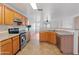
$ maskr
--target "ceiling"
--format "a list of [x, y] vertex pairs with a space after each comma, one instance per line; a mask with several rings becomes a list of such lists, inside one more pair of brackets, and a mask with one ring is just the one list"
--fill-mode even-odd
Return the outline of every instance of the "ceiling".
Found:
[[[47, 14], [51, 14], [49, 15], [55, 18], [59, 17], [72, 16], [78, 14], [79, 16], [79, 3], [37, 3], [38, 10], [39, 9], [43, 9], [42, 13], [43, 11], [43, 15]], [[17, 10], [23, 14], [27, 16], [31, 17], [33, 13], [33, 10], [30, 4], [28, 3], [7, 3], [7, 5], [9, 5]]]
[[54, 17], [58, 17], [71, 16], [78, 14], [79, 14], [79, 3], [38, 3], [37, 5], [39, 9], [43, 9], [43, 13], [47, 14], [46, 13], [48, 12], [49, 13]]

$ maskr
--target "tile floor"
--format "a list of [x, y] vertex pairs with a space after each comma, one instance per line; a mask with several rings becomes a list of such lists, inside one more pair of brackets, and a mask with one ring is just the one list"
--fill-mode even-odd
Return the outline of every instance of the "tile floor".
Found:
[[42, 42], [38, 45], [32, 44], [32, 42], [30, 42], [25, 46], [27, 47], [25, 47], [18, 53], [16, 54], [19, 55], [61, 55], [62, 54], [58, 48], [54, 45], [50, 44], [46, 42]]

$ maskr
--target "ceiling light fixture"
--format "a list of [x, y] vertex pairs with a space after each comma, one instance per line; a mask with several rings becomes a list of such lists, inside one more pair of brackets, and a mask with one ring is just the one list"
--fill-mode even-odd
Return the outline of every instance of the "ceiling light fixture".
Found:
[[36, 3], [30, 3], [33, 9], [37, 9], [37, 7]]

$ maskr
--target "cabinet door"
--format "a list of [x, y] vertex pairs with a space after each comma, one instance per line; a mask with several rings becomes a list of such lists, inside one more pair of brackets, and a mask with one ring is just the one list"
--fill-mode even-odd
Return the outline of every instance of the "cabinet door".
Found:
[[21, 15], [19, 13], [15, 12], [15, 18], [22, 19]]
[[13, 38], [13, 54], [16, 54], [19, 49], [19, 44], [20, 46], [19, 41], [19, 36], [17, 36]]
[[22, 17], [22, 23], [23, 25], [27, 25], [27, 20], [23, 15]]
[[2, 22], [2, 5], [0, 3], [0, 25]]
[[51, 32], [47, 32], [47, 40], [50, 44], [51, 42]]
[[47, 32], [40, 32], [40, 41], [47, 41]]
[[7, 40], [2, 42], [1, 43], [2, 46], [0, 47], [1, 49], [1, 54], [4, 55], [12, 55], [12, 40], [10, 39]]
[[1, 3], [0, 6], [0, 24], [4, 24], [4, 7]]
[[14, 12], [12, 10], [5, 6], [5, 24], [9, 25], [13, 24], [14, 14]]
[[50, 38], [51, 36], [50, 43], [56, 44], [56, 35], [58, 35], [54, 32], [50, 32]]

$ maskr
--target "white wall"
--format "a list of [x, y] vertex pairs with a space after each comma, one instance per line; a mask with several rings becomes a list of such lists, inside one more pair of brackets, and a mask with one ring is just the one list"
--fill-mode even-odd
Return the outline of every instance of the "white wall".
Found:
[[52, 18], [51, 21], [51, 29], [57, 28], [61, 28], [62, 24], [62, 19], [60, 18]]
[[[57, 28], [74, 28], [74, 24], [73, 17], [69, 16], [67, 17], [66, 15], [65, 17], [63, 16], [55, 19], [55, 24], [53, 25]], [[52, 27], [53, 27], [53, 26], [52, 25]]]
[[73, 17], [68, 17], [70, 16], [66, 17], [63, 17], [62, 20], [62, 28], [73, 28], [74, 26]]
[[55, 28], [74, 28], [74, 17], [72, 16], [66, 16], [56, 17], [52, 16], [51, 21], [52, 19], [51, 23], [52, 21], [51, 25], [52, 29]]

